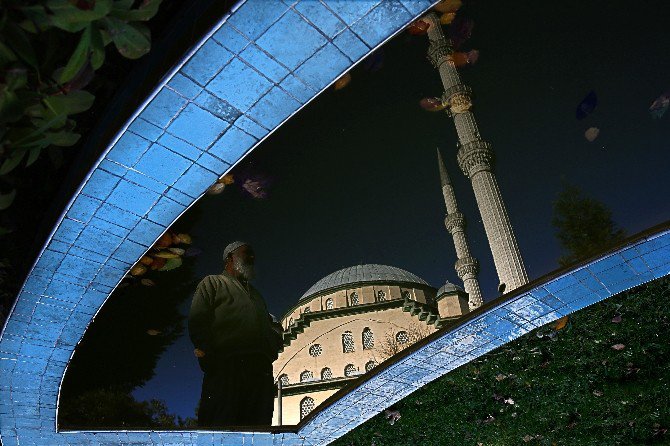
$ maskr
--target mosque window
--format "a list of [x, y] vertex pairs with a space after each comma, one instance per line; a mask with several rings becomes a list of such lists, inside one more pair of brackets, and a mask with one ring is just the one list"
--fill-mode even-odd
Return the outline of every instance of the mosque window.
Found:
[[374, 335], [370, 328], [367, 327], [363, 330], [362, 335], [362, 339], [363, 349], [370, 349], [374, 348]]
[[311, 371], [306, 371], [308, 370], [304, 371], [300, 374], [300, 382], [305, 382], [309, 380], [313, 379], [313, 375]]
[[332, 298], [328, 298], [326, 301], [326, 309], [329, 310], [334, 308], [334, 303]]
[[386, 299], [386, 295], [384, 291], [380, 290], [377, 293], [377, 301], [385, 301]]
[[344, 373], [345, 377], [349, 377], [354, 375], [357, 371], [356, 367], [352, 364], [349, 364], [345, 366]]
[[354, 352], [355, 351], [354, 344], [354, 339], [351, 331], [345, 331], [343, 335], [342, 336], [343, 352], [346, 353]]
[[411, 299], [411, 293], [407, 290], [406, 290], [402, 292], [402, 295], [404, 299]]
[[350, 305], [357, 305], [359, 304], [359, 300], [358, 295], [356, 292], [354, 292], [350, 294]]
[[403, 344], [409, 342], [409, 337], [406, 331], [401, 331], [396, 334], [396, 339], [398, 343]]
[[310, 312], [310, 308], [308, 307], [306, 307], [303, 311], [303, 313], [308, 313]]
[[322, 353], [322, 346], [319, 344], [313, 344], [309, 349], [309, 354], [314, 357], [320, 356]]
[[304, 397], [300, 402], [300, 418], [301, 420], [314, 409], [315, 405], [314, 399], [310, 397]]
[[323, 380], [332, 379], [332, 371], [330, 368], [326, 367], [327, 368], [323, 368], [321, 372], [321, 379]]
[[293, 318], [290, 318], [289, 321], [288, 326], [289, 324], [289, 327], [293, 325], [294, 321]]
[[376, 365], [375, 361], [370, 361], [365, 364], [365, 368], [366, 372], [368, 372], [372, 370]]
[[289, 379], [287, 374], [283, 374], [279, 376], [279, 381], [281, 382], [282, 386], [286, 386], [289, 385]]

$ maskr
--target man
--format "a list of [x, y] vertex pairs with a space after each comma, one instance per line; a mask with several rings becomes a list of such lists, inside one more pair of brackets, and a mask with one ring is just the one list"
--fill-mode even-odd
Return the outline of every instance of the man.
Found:
[[277, 357], [281, 342], [280, 328], [274, 327], [263, 298], [249, 282], [254, 276], [254, 252], [249, 244], [237, 241], [230, 244], [225, 248], [223, 256], [225, 269], [220, 275], [208, 275], [199, 284], [194, 295], [189, 316], [189, 335], [195, 347], [194, 352], [204, 373], [197, 425], [204, 427], [271, 425], [275, 389], [272, 374], [272, 363]]

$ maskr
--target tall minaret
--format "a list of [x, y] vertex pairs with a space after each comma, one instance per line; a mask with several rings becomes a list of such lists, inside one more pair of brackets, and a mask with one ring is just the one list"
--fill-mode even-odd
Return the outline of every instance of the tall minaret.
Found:
[[457, 159], [460, 167], [464, 174], [471, 179], [476, 199], [501, 285], [505, 291], [510, 291], [528, 282], [528, 278], [503, 200], [493, 171], [494, 155], [490, 144], [481, 139], [474, 116], [470, 110], [472, 105], [470, 89], [462, 83], [455, 66], [448, 58], [453, 51], [450, 43], [444, 36], [439, 19], [434, 13], [430, 13], [421, 20], [429, 22], [428, 35], [430, 42], [428, 53], [429, 59], [439, 71], [445, 91], [442, 100], [449, 105], [449, 113], [453, 118], [458, 136], [459, 144]]
[[474, 310], [482, 305], [482, 298], [477, 276], [479, 269], [478, 261], [471, 256], [465, 233], [465, 219], [463, 214], [459, 212], [456, 201], [454, 191], [439, 150], [437, 151], [442, 190], [447, 211], [447, 215], [445, 219], [445, 225], [447, 229], [453, 237], [457, 258], [455, 266], [458, 277], [463, 281], [465, 289], [469, 296], [469, 307], [470, 311]]

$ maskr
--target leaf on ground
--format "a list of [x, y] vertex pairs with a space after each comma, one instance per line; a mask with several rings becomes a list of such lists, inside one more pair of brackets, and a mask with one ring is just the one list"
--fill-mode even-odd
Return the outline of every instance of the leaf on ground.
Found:
[[616, 344], [611, 347], [611, 348], [615, 350], [620, 351], [624, 349], [625, 347], [625, 345], [623, 344]]
[[569, 316], [565, 316], [557, 320], [554, 329], [557, 331], [559, 331], [565, 328], [569, 320]]
[[622, 318], [621, 315], [617, 315], [613, 317], [611, 321], [613, 323], [618, 323], [622, 322]]

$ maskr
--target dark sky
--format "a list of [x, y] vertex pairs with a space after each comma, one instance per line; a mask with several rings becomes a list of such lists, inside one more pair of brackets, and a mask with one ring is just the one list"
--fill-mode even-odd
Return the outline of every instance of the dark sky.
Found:
[[[443, 224], [444, 210], [436, 161], [436, 147], [440, 148], [452, 178], [461, 210], [467, 217], [470, 246], [481, 265], [480, 279], [485, 301], [496, 297], [497, 278], [471, 186], [456, 164], [456, 136], [452, 121], [443, 113], [426, 113], [417, 104], [422, 97], [441, 95], [440, 76], [426, 59], [427, 39], [402, 33], [384, 46], [384, 66], [376, 73], [355, 67], [351, 84], [339, 92], [330, 88], [269, 137], [240, 164], [238, 169], [255, 169], [274, 179], [267, 200], [253, 200], [231, 185], [219, 196], [205, 196], [192, 210], [194, 245], [204, 250], [194, 266], [199, 276], [221, 272], [221, 253], [228, 242], [239, 239], [252, 243], [257, 255], [257, 286], [272, 312], [280, 318], [315, 281], [338, 269], [361, 263], [381, 263], [406, 269], [439, 288], [446, 280], [462, 285], [454, 272], [454, 245]], [[670, 219], [670, 155], [670, 113], [657, 121], [647, 111], [654, 99], [670, 88], [670, 33], [666, 32], [670, 6], [665, 0], [634, 4], [618, 1], [482, 2], [469, 3], [461, 12], [475, 21], [473, 37], [464, 47], [480, 50], [479, 62], [460, 73], [475, 94], [475, 115], [483, 138], [491, 143], [497, 157], [496, 174], [531, 281], [557, 268], [560, 251], [551, 225], [552, 203], [564, 179], [610, 207], [614, 219], [629, 235]], [[134, 394], [140, 399], [163, 398], [172, 412], [191, 417], [200, 393], [201, 377], [187, 334], [166, 351], [157, 367], [155, 378]], [[575, 117], [576, 106], [591, 89], [596, 91], [599, 102], [595, 112], [580, 122]], [[585, 139], [584, 131], [595, 125], [602, 132], [592, 144]], [[187, 314], [190, 298], [182, 309]]]

